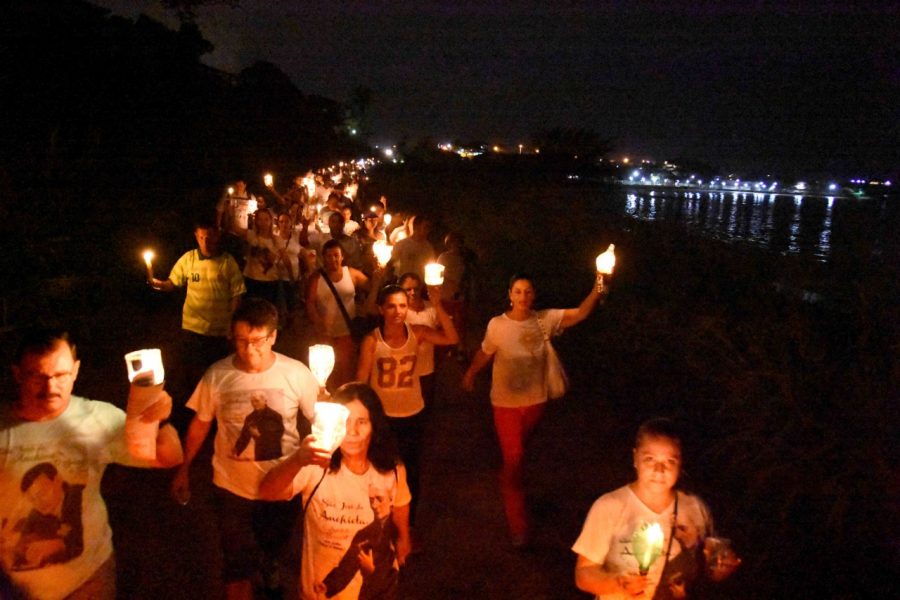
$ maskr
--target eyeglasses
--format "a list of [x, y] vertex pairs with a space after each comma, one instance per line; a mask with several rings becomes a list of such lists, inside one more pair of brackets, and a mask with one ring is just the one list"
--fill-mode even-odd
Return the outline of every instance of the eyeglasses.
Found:
[[271, 336], [272, 332], [270, 331], [267, 335], [255, 338], [232, 338], [233, 341], [236, 347], [241, 348], [252, 346], [260, 350]]
[[74, 372], [73, 371], [54, 373], [56, 374], [49, 375], [38, 372], [30, 371], [23, 374], [25, 380], [31, 383], [44, 385], [52, 381], [66, 382], [73, 376]]

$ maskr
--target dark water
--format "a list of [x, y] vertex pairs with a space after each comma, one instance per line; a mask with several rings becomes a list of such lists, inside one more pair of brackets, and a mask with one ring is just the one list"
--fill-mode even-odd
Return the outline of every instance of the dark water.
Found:
[[900, 198], [893, 196], [865, 199], [742, 192], [693, 191], [659, 188], [626, 188], [620, 190], [624, 213], [637, 219], [678, 224], [707, 236], [729, 242], [747, 242], [779, 253], [805, 255], [827, 263], [839, 253], [864, 253], [889, 259], [900, 257], [896, 233], [900, 230]]

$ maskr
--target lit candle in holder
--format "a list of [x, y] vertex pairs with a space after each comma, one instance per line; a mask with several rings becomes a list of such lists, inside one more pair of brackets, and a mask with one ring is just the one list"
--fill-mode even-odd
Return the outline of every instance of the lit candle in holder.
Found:
[[444, 278], [444, 265], [436, 263], [430, 263], [425, 265], [425, 276], [424, 281], [427, 286], [437, 286], [442, 285]]
[[616, 259], [614, 250], [615, 248], [614, 244], [610, 244], [606, 251], [597, 256], [596, 263], [597, 272], [600, 277], [600, 281], [602, 281], [603, 275], [612, 275], [615, 265]]
[[389, 213], [385, 213], [383, 219], [385, 225], [387, 226], [391, 224], [392, 219], [392, 215]]
[[328, 378], [333, 370], [335, 362], [335, 356], [333, 347], [329, 345], [318, 344], [309, 347], [309, 367], [319, 384], [320, 389], [324, 390]]
[[227, 189], [227, 193], [229, 197], [233, 196], [234, 192], [234, 188], [230, 186]]
[[156, 441], [160, 422], [145, 422], [141, 417], [143, 412], [158, 401], [163, 390], [165, 375], [160, 349], [143, 349], [125, 354], [128, 378], [131, 383], [126, 409], [125, 440], [130, 453], [133, 457], [148, 460], [156, 460]]
[[142, 256], [146, 266], [148, 281], [152, 281], [154, 277], [153, 272], [152, 262], [155, 256], [154, 251], [148, 249], [143, 252]]
[[252, 215], [256, 213], [258, 209], [258, 202], [255, 198], [251, 198], [247, 204], [247, 213]]
[[263, 178], [265, 187], [270, 188], [273, 186], [273, 175], [270, 173], [266, 173]]
[[373, 243], [372, 248], [380, 267], [384, 267], [390, 261], [392, 254], [393, 246], [382, 240], [378, 240]]
[[634, 555], [638, 562], [640, 574], [645, 576], [652, 565], [662, 553], [664, 542], [664, 535], [663, 530], [659, 523], [642, 523], [635, 531], [632, 537], [632, 550]]
[[314, 419], [311, 427], [312, 433], [316, 439], [316, 446], [332, 453], [339, 447], [346, 433], [346, 425], [349, 414], [349, 410], [343, 405], [337, 403], [318, 401], [314, 407]]

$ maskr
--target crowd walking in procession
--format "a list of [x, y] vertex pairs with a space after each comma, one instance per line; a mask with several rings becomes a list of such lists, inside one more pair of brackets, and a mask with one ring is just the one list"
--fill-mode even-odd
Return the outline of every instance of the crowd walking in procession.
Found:
[[[597, 259], [596, 275], [581, 303], [569, 308], [536, 308], [538, 282], [529, 274], [513, 273], [505, 290], [508, 307], [478, 332], [472, 306], [475, 265], [459, 231], [441, 230], [441, 215], [390, 213], [386, 197], [370, 200], [359, 170], [348, 165], [297, 175], [281, 193], [268, 173], [261, 191], [238, 179], [193, 223], [195, 246], [176, 260], [166, 278], [156, 277], [148, 257], [148, 286], [159, 292], [185, 291], [176, 355], [165, 358], [169, 376], [138, 414], [110, 404], [73, 395], [80, 364], [74, 340], [63, 330], [37, 329], [23, 337], [12, 368], [19, 394], [0, 408], [0, 561], [4, 570], [0, 598], [79, 599], [116, 597], [116, 553], [99, 482], [107, 464], [172, 469], [171, 502], [194, 507], [204, 444], [212, 433], [210, 511], [215, 515], [222, 591], [227, 598], [398, 598], [405, 567], [431, 551], [423, 506], [440, 511], [441, 501], [424, 482], [441, 476], [441, 462], [422, 459], [434, 448], [432, 412], [451, 392], [437, 383], [454, 372], [453, 393], [466, 392], [491, 411], [501, 463], [497, 475], [507, 546], [514, 553], [534, 550], [536, 527], [524, 475], [528, 444], [552, 400], [566, 394], [565, 372], [551, 340], [576, 325], [605, 318], [601, 307], [615, 292], [613, 248]], [[572, 547], [575, 586], [599, 598], [683, 598], [729, 576], [741, 564], [736, 552], [715, 535], [708, 507], [697, 496], [679, 490], [682, 436], [674, 422], [656, 418], [640, 426], [633, 447], [634, 480], [599, 498], [586, 514], [585, 526]], [[135, 455], [132, 422], [152, 426], [152, 460]], [[329, 345], [333, 361], [323, 367], [305, 352], [312, 343]], [[491, 363], [489, 395], [483, 399], [478, 375]], [[331, 410], [340, 415], [335, 423], [324, 420]], [[500, 289], [500, 282], [479, 282], [482, 286]]]

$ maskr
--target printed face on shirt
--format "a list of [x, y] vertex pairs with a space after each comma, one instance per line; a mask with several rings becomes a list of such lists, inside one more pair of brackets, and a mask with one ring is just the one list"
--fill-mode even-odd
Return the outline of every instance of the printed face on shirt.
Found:
[[54, 418], [59, 415], [67, 408], [78, 372], [80, 362], [74, 359], [71, 348], [67, 342], [61, 340], [53, 349], [43, 354], [30, 353], [25, 355], [19, 365], [13, 366], [13, 375], [19, 386], [18, 412], [25, 418], [31, 420], [41, 420]]
[[46, 515], [60, 515], [65, 493], [64, 495], [61, 477], [58, 475], [51, 479], [47, 475], [42, 473], [36, 477], [29, 487], [25, 492], [26, 496], [37, 512]]
[[633, 450], [634, 464], [637, 474], [637, 482], [638, 486], [653, 492], [661, 493], [671, 490], [677, 481], [680, 474], [681, 458], [680, 446], [670, 438], [657, 436], [645, 436], [641, 441], [639, 446]]
[[521, 279], [515, 281], [509, 291], [509, 297], [512, 307], [526, 310], [530, 310], [534, 302], [535, 294], [534, 288], [531, 282], [525, 279]]
[[374, 486], [370, 486], [368, 491], [370, 504], [376, 519], [385, 519], [391, 514], [391, 499], [389, 490], [378, 488]]
[[272, 349], [278, 332], [274, 330], [270, 331], [265, 327], [251, 327], [247, 322], [239, 321], [233, 325], [232, 334], [237, 359], [238, 367], [249, 372], [256, 372], [264, 368], [272, 359], [274, 353]]
[[379, 309], [386, 323], [392, 322], [397, 324], [405, 322], [408, 310], [408, 299], [405, 292], [401, 293], [399, 292], [387, 296]]
[[367, 457], [368, 448], [371, 441], [372, 431], [372, 426], [368, 409], [358, 400], [354, 400], [344, 406], [351, 412], [347, 419], [346, 435], [340, 446], [342, 454], [347, 457]]

